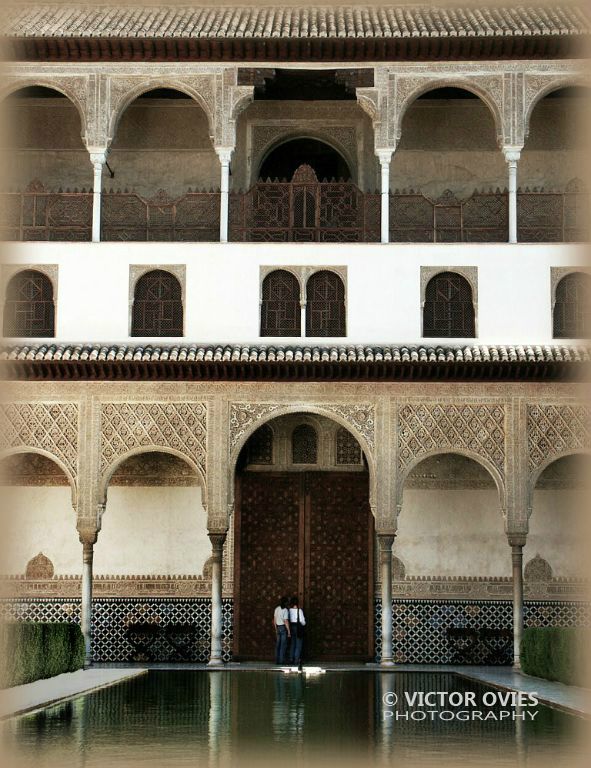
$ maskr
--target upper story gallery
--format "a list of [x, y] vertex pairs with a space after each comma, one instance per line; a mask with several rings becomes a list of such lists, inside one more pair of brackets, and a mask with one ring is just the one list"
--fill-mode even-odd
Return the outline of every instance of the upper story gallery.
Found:
[[[265, 299], [264, 281], [273, 267], [291, 267], [301, 291], [288, 300], [306, 304], [305, 270], [334, 267], [344, 305], [337, 331], [327, 327], [305, 335], [369, 342], [429, 338], [479, 338], [486, 343], [551, 343], [553, 338], [581, 338], [586, 318], [556, 331], [553, 312], [559, 280], [582, 267], [581, 247], [574, 245], [588, 240], [585, 134], [588, 84], [586, 52], [591, 14], [576, 5], [442, 10], [409, 6], [318, 8], [88, 8], [39, 5], [8, 9], [2, 24], [4, 58], [2, 152], [4, 167], [0, 235], [12, 244], [10, 263], [44, 267], [56, 300], [59, 285], [61, 308], [51, 333], [7, 334], [71, 339], [81, 331], [87, 341], [163, 336], [236, 341], [303, 335], [306, 316], [267, 332], [258, 304]], [[133, 298], [144, 266], [167, 267], [178, 278], [186, 319], [171, 322], [171, 333], [134, 332], [126, 307]], [[450, 332], [426, 329], [422, 312], [428, 280], [445, 266], [465, 280], [476, 317]], [[93, 314], [93, 327], [81, 325], [64, 292], [64, 282], [80, 285], [79, 258], [85, 252], [85, 277], [98, 286], [104, 274], [122, 289], [119, 324]], [[368, 283], [390, 286], [390, 295], [374, 300], [386, 310], [396, 289], [403, 295], [398, 321], [367, 321]], [[509, 265], [525, 298], [523, 315], [510, 331], [498, 296]], [[198, 282], [200, 292], [238, 309], [213, 323], [207, 298], [198, 317], [188, 307]], [[291, 244], [284, 249], [262, 246], [216, 251], [212, 243]], [[587, 282], [581, 277], [570, 293], [587, 293]], [[103, 251], [85, 250], [84, 242], [103, 242]], [[452, 280], [443, 290], [459, 293]], [[516, 303], [509, 288], [507, 309]], [[379, 245], [395, 244], [386, 254]]]

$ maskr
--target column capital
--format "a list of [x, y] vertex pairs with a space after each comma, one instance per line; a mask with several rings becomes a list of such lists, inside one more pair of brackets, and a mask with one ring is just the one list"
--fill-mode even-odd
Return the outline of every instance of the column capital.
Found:
[[508, 146], [503, 146], [502, 150], [505, 157], [506, 162], [510, 164], [517, 163], [520, 158], [521, 152], [523, 148], [522, 146], [512, 145], [506, 145]]
[[393, 545], [396, 537], [396, 532], [392, 531], [384, 532], [376, 531], [379, 547], [381, 551], [391, 551]]
[[395, 147], [384, 147], [382, 148], [376, 148], [375, 153], [381, 165], [388, 165], [391, 161], [393, 155], [395, 151]]
[[108, 154], [108, 149], [106, 148], [92, 147], [88, 149], [91, 162], [94, 166], [99, 165], [103, 166], [106, 162]]
[[222, 552], [223, 548], [226, 538], [227, 534], [227, 530], [223, 531], [209, 531], [208, 536], [210, 540], [214, 554]]
[[527, 537], [527, 533], [520, 532], [518, 533], [508, 533], [507, 535], [509, 544], [512, 548], [517, 547], [521, 548], [525, 546]]
[[235, 148], [233, 147], [228, 147], [216, 146], [215, 149], [216, 152], [222, 165], [229, 165]]

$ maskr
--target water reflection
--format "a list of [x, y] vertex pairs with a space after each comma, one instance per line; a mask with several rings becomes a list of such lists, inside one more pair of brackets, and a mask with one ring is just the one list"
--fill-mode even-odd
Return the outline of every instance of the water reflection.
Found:
[[[141, 677], [3, 724], [3, 737], [13, 765], [19, 768], [44, 768], [55, 765], [93, 768], [100, 766], [201, 766], [215, 768], [252, 759], [301, 763], [324, 759], [332, 763], [442, 765], [452, 758], [455, 765], [477, 765], [479, 757], [497, 766], [537, 766], [540, 760], [559, 755], [562, 763], [571, 765], [584, 754], [577, 735], [579, 720], [540, 705], [535, 720], [525, 718], [468, 722], [455, 719], [417, 721], [405, 716], [404, 697], [406, 691], [476, 691], [479, 696], [486, 689], [448, 674], [413, 673], [333, 672], [316, 677], [278, 672], [181, 671], [154, 671]], [[394, 693], [399, 699], [395, 707], [384, 706], [384, 695]]]

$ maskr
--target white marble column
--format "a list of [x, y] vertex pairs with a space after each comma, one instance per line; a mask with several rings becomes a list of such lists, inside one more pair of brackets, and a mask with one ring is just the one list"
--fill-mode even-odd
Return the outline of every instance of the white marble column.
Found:
[[517, 223], [517, 168], [521, 150], [518, 147], [504, 148], [504, 153], [508, 166], [508, 195], [509, 239], [509, 243], [517, 243], [518, 240], [517, 235], [518, 230]]
[[378, 534], [378, 542], [381, 582], [382, 628], [382, 643], [381, 666], [393, 666], [393, 626], [392, 603], [392, 546], [395, 538], [395, 534]]
[[102, 188], [102, 173], [103, 167], [106, 161], [106, 149], [99, 151], [90, 151], [90, 159], [93, 166], [93, 202], [92, 225], [92, 242], [100, 242], [101, 238], [101, 210]]
[[211, 560], [212, 566], [211, 576], [212, 580], [211, 609], [211, 646], [210, 659], [208, 663], [211, 666], [218, 666], [223, 664], [222, 655], [222, 628], [223, 624], [222, 605], [222, 566], [223, 548], [226, 536], [225, 532], [220, 533], [208, 533], [212, 546], [212, 556]]
[[221, 170], [220, 195], [220, 242], [224, 243], [228, 242], [229, 232], [229, 196], [230, 162], [233, 151], [233, 148], [221, 147], [217, 147], [216, 151], [220, 160]]
[[85, 647], [85, 667], [91, 666], [92, 660], [92, 599], [93, 577], [93, 550], [96, 539], [85, 537], [81, 537], [83, 552], [83, 561], [81, 595], [81, 628], [84, 639]]
[[300, 336], [306, 336], [306, 302], [305, 298], [300, 301]]
[[376, 150], [376, 154], [379, 160], [381, 169], [381, 243], [385, 244], [389, 243], [389, 210], [390, 188], [390, 164], [394, 149], [388, 148]]
[[513, 665], [515, 669], [520, 669], [520, 649], [523, 630], [524, 613], [523, 600], [523, 548], [525, 544], [525, 535], [513, 536], [509, 535], [509, 545], [511, 546], [512, 558], [513, 603], [513, 655], [514, 661]]

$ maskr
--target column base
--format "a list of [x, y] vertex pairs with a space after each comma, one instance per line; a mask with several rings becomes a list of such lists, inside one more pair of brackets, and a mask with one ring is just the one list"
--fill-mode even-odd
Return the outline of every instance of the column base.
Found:
[[390, 667], [397, 666], [392, 658], [388, 658], [380, 661], [379, 666], [384, 667]]
[[515, 671], [521, 671], [521, 664], [519, 659], [515, 659], [512, 666]]
[[224, 666], [224, 661], [220, 658], [213, 658], [208, 661], [207, 666], [210, 667], [217, 667]]

